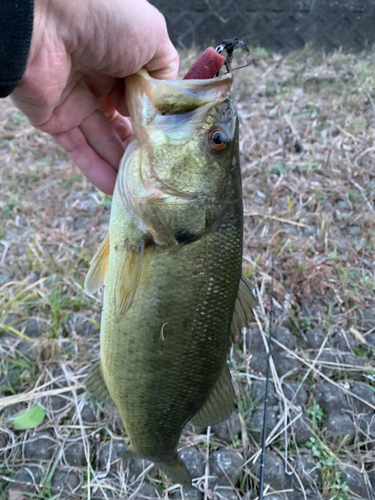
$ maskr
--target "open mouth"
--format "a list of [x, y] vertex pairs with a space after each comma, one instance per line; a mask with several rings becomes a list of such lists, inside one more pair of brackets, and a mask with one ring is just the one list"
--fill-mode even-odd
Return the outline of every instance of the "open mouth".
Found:
[[126, 89], [128, 106], [134, 131], [138, 141], [141, 144], [149, 140], [151, 131], [157, 129], [161, 130], [177, 143], [182, 143], [188, 139], [202, 123], [203, 118], [207, 112], [207, 107], [221, 103], [227, 99], [234, 78], [229, 73], [217, 78], [189, 80], [158, 80], [151, 77], [145, 69], [138, 72], [126, 78]]
[[[153, 109], [162, 114], [170, 113], [175, 114], [191, 111], [205, 104], [222, 102], [228, 95], [233, 81], [232, 74], [227, 74], [217, 78], [189, 80], [159, 80], [152, 78], [145, 70], [142, 70], [127, 78], [127, 89], [136, 99], [141, 96], [142, 106], [149, 109], [143, 113], [143, 118], [147, 120], [147, 115], [152, 115], [151, 105]], [[133, 118], [138, 110], [134, 109], [135, 114], [130, 113]], [[144, 104], [146, 98], [148, 106]]]
[[155, 88], [152, 98], [152, 103], [155, 108], [162, 113], [182, 113], [194, 110], [201, 106], [222, 102], [228, 96], [233, 80], [232, 74], [227, 74], [220, 77], [211, 79], [160, 81]]

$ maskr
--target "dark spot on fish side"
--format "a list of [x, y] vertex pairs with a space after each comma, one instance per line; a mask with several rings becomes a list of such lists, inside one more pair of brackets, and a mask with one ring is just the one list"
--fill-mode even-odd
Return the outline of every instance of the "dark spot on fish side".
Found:
[[196, 238], [196, 235], [189, 232], [185, 229], [184, 228], [180, 228], [178, 229], [177, 229], [174, 235], [175, 239], [176, 240], [178, 244], [184, 244], [188, 243]]
[[117, 243], [114, 248], [117, 253], [118, 247]]

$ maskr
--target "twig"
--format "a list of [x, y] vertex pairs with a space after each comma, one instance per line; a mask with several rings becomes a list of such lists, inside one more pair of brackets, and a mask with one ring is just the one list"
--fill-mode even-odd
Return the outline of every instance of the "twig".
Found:
[[[1, 410], [8, 406], [18, 403], [23, 402], [30, 401], [36, 398], [40, 398], [49, 396], [56, 395], [84, 388], [83, 384], [73, 386], [60, 388], [44, 391], [39, 392], [36, 390], [32, 390], [26, 393], [0, 398], [0, 410]], [[49, 381], [47, 385], [52, 384]]]
[[271, 340], [276, 343], [280, 347], [281, 347], [294, 357], [313, 370], [319, 375], [327, 381], [349, 395], [364, 403], [369, 407], [375, 410], [375, 406], [359, 396], [342, 386], [337, 383], [331, 379], [319, 370], [315, 368], [313, 364], [311, 364], [303, 358], [292, 351], [285, 346], [274, 338]]
[[[373, 206], [372, 206], [367, 197], [365, 190], [358, 183], [351, 179], [350, 180], [350, 181], [360, 192], [363, 198], [370, 210], [374, 213], [375, 213]], [[368, 148], [370, 149], [374, 149], [375, 151], [375, 148]]]
[[244, 213], [245, 216], [250, 216], [254, 217], [257, 216], [270, 219], [275, 220], [279, 222], [301, 227], [308, 228], [309, 226], [303, 223], [293, 221], [275, 216], [254, 212], [250, 212], [245, 210]]

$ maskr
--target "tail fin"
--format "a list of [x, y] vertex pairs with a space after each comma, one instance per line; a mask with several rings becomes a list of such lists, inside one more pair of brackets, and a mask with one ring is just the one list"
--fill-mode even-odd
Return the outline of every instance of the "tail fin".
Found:
[[[156, 466], [169, 477], [171, 478], [174, 483], [182, 485], [186, 487], [191, 487], [191, 478], [189, 474], [183, 461], [177, 456], [170, 462], [155, 462]], [[134, 458], [138, 456], [131, 443], [126, 450], [121, 454], [122, 459], [126, 460]]]
[[174, 483], [182, 485], [186, 487], [191, 487], [191, 478], [189, 474], [183, 461], [176, 455], [176, 458], [172, 462], [164, 463], [166, 462], [156, 463], [157, 467], [169, 477], [171, 478]]

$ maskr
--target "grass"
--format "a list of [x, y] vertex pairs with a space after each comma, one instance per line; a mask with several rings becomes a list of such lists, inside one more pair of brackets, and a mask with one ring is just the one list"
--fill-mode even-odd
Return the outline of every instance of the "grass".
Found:
[[[310, 48], [284, 57], [259, 48], [251, 50], [251, 66], [236, 73], [233, 92], [240, 120], [240, 144], [245, 212], [244, 273], [257, 284], [260, 307], [256, 327], [261, 327], [265, 340], [271, 306], [270, 292], [272, 279], [275, 328], [286, 325], [297, 338], [296, 350], [281, 346], [285, 355], [299, 360], [301, 368], [287, 379], [303, 383], [310, 397], [302, 408], [287, 400], [282, 387], [283, 377], [272, 364], [272, 384], [279, 404], [278, 421], [268, 439], [268, 449], [293, 466], [299, 455], [311, 455], [322, 470], [321, 480], [309, 486], [315, 496], [327, 500], [347, 500], [353, 496], [342, 477], [343, 461], [350, 459], [361, 472], [374, 469], [371, 435], [366, 442], [357, 428], [355, 444], [336, 447], [325, 437], [323, 414], [309, 389], [325, 381], [344, 391], [349, 401], [357, 397], [351, 389], [355, 381], [364, 382], [375, 391], [374, 349], [369, 342], [375, 326], [365, 322], [364, 313], [374, 312], [375, 182], [373, 135], [375, 124], [374, 54], [317, 54]], [[87, 396], [81, 389], [85, 374], [98, 355], [99, 345], [97, 316], [101, 313], [101, 295], [87, 295], [82, 286], [92, 255], [107, 231], [111, 199], [90, 186], [59, 146], [45, 134], [32, 129], [8, 99], [0, 101], [0, 301], [0, 438], [5, 435], [8, 445], [0, 460], [0, 498], [9, 493], [17, 471], [36, 462], [25, 458], [22, 449], [34, 431], [17, 432], [6, 422], [9, 415], [38, 403], [45, 407], [46, 419], [36, 430], [49, 431], [59, 444], [40, 478], [40, 488], [33, 494], [22, 493], [22, 498], [59, 498], [50, 488], [54, 470], [73, 470], [79, 479], [80, 498], [119, 497], [129, 494], [129, 478], [125, 470], [117, 469], [112, 477], [98, 465], [97, 454], [105, 443], [127, 442], [124, 430], [114, 412], [94, 402], [95, 418], [90, 424], [81, 419]], [[243, 474], [233, 489], [238, 498], [256, 498], [257, 481], [252, 464], [259, 456], [259, 447], [252, 438], [248, 421], [260, 402], [246, 398], [253, 381], [264, 380], [264, 375], [252, 371], [252, 355], [238, 338], [233, 349], [232, 368], [239, 390], [238, 405], [242, 431], [229, 444], [217, 439], [214, 434], [185, 432], [180, 445], [198, 447], [205, 456], [225, 446], [241, 453], [244, 460]], [[90, 465], [68, 467], [63, 453], [69, 438], [81, 439]], [[304, 447], [295, 443], [291, 425], [304, 414], [311, 419], [313, 434]], [[315, 328], [329, 335], [320, 349], [314, 350], [306, 345], [306, 333]], [[154, 479], [159, 496], [166, 499], [176, 488], [164, 478]], [[346, 353], [333, 346], [333, 339], [340, 332], [355, 342]], [[31, 339], [27, 327], [29, 319], [38, 319], [44, 327]], [[196, 51], [182, 54], [181, 75], [196, 57]], [[52, 411], [51, 400], [63, 396], [65, 404], [61, 411]], [[206, 466], [206, 476], [195, 482], [207, 487], [209, 471]], [[294, 482], [301, 491], [307, 489], [293, 473]], [[88, 325], [96, 325], [96, 332], [87, 336]], [[349, 353], [355, 356], [348, 364], [342, 356]]]

